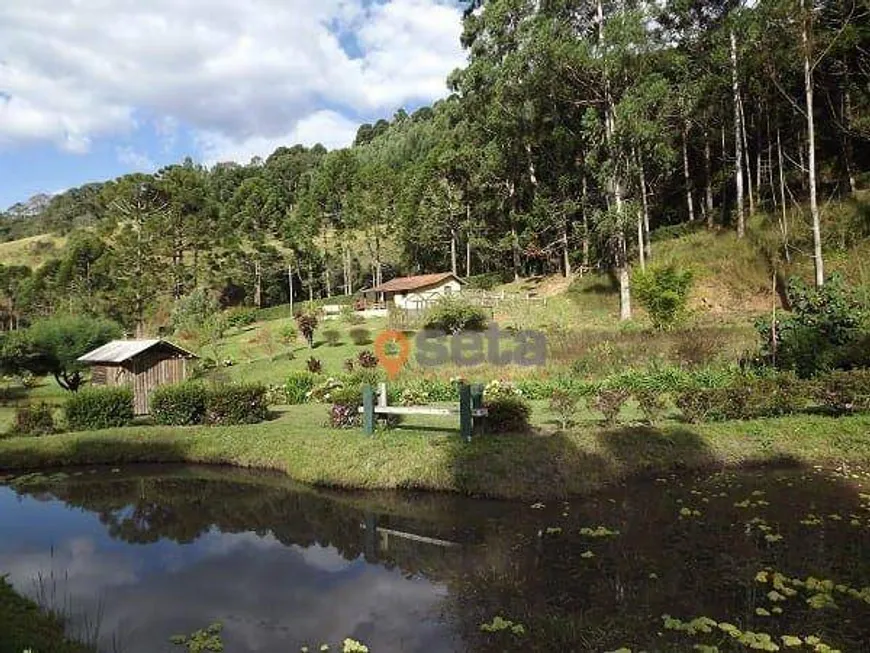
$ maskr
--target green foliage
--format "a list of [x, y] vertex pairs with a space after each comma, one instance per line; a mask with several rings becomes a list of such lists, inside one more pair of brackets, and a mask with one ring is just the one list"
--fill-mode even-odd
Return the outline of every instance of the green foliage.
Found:
[[549, 406], [550, 411], [556, 414], [562, 429], [566, 429], [572, 424], [578, 408], [579, 398], [576, 394], [561, 388], [555, 388], [552, 392], [550, 399]]
[[336, 329], [328, 329], [321, 332], [326, 341], [329, 346], [337, 346], [341, 344], [341, 333]]
[[377, 367], [378, 363], [378, 358], [373, 352], [366, 350], [358, 352], [357, 361], [360, 366], [365, 369], [369, 369]]
[[90, 317], [58, 316], [37, 322], [24, 332], [8, 336], [4, 343], [4, 350], [15, 352], [10, 355], [18, 367], [37, 375], [52, 374], [60, 386], [75, 393], [83, 383], [82, 371], [85, 367], [77, 361], [79, 357], [121, 335], [120, 327], [112, 321]]
[[644, 271], [638, 269], [633, 276], [633, 293], [650, 317], [654, 327], [661, 330], [668, 330], [674, 328], [684, 316], [693, 282], [693, 276], [690, 270], [679, 271], [673, 264], [661, 267], [651, 267]]
[[340, 315], [343, 322], [353, 325], [364, 323], [365, 318], [354, 310], [354, 307], [350, 304], [342, 305]]
[[43, 610], [37, 603], [17, 593], [5, 576], [0, 576], [0, 650], [4, 653], [49, 653], [94, 653], [92, 648], [67, 638], [63, 620], [60, 615]]
[[833, 274], [822, 288], [810, 287], [799, 278], [791, 278], [788, 287], [788, 297], [792, 312], [785, 318], [777, 321], [775, 332], [771, 320], [760, 320], [756, 325], [762, 341], [761, 357], [763, 361], [768, 362], [780, 369], [793, 370], [805, 378], [831, 369], [845, 369], [870, 363], [870, 356], [867, 352], [868, 335], [864, 312], [840, 276]]
[[315, 357], [311, 356], [306, 362], [306, 366], [309, 373], [314, 374], [319, 374], [322, 372], [323, 366], [321, 361]]
[[260, 384], [238, 384], [236, 385], [220, 385], [210, 389], [206, 406], [206, 422], [211, 425], [219, 426], [260, 423], [268, 418], [268, 406], [266, 400], [267, 388]]
[[439, 330], [449, 334], [454, 334], [464, 330], [480, 331], [487, 329], [488, 317], [484, 310], [474, 305], [459, 295], [444, 295], [438, 299], [432, 307], [426, 312], [425, 325], [427, 329]]
[[531, 406], [527, 400], [518, 395], [497, 394], [484, 398], [483, 406], [489, 411], [484, 422], [487, 431], [491, 433], [526, 433], [530, 427]]
[[487, 290], [491, 290], [505, 281], [501, 273], [495, 272], [475, 275], [466, 278], [466, 287], [470, 289]]
[[291, 345], [296, 342], [299, 332], [293, 323], [287, 323], [280, 328], [279, 335], [282, 342], [287, 345]]
[[636, 400], [641, 411], [646, 421], [650, 424], [654, 424], [659, 421], [666, 408], [666, 403], [664, 395], [656, 389], [650, 388], [638, 388], [632, 392], [632, 397]]
[[305, 339], [310, 348], [314, 346], [314, 337], [315, 331], [318, 325], [318, 319], [316, 315], [312, 313], [298, 313], [295, 318], [299, 331]]
[[[177, 300], [173, 308], [169, 326], [173, 332], [187, 331], [194, 332], [199, 330], [203, 324], [220, 312], [220, 306], [216, 298], [207, 291], [199, 288], [189, 294]], [[226, 314], [226, 321], [230, 325], [230, 314]]]
[[44, 402], [16, 407], [13, 424], [8, 435], [17, 436], [41, 436], [53, 434], [57, 431], [53, 415], [53, 406]]
[[134, 418], [133, 401], [133, 390], [128, 387], [92, 387], [84, 390], [69, 397], [66, 401], [64, 407], [64, 413], [67, 426], [70, 430], [75, 431], [96, 430], [127, 426]]
[[372, 340], [371, 331], [364, 328], [354, 328], [349, 331], [349, 335], [355, 346], [365, 346], [371, 344]]
[[836, 414], [846, 414], [870, 410], [870, 370], [855, 370], [851, 371], [836, 371], [818, 377], [813, 384], [815, 397], [820, 404]]
[[224, 651], [224, 647], [221, 635], [223, 626], [219, 621], [204, 629], [198, 630], [189, 635], [176, 635], [169, 639], [173, 645], [184, 648], [189, 653], [220, 653]]
[[677, 394], [675, 402], [686, 420], [693, 423], [708, 421], [741, 420], [789, 415], [798, 413], [807, 409], [812, 395], [811, 386], [806, 382], [790, 374], [778, 374], [770, 376], [759, 377], [747, 376], [734, 378], [728, 386], [711, 387], [700, 384], [684, 388]]
[[308, 400], [310, 391], [314, 388], [319, 379], [318, 374], [307, 371], [293, 371], [287, 378], [285, 384], [285, 393], [287, 404], [295, 405], [304, 403]]
[[150, 407], [151, 415], [158, 424], [181, 426], [189, 426], [203, 423], [205, 417], [209, 391], [203, 384], [194, 382], [187, 382], [178, 384], [160, 386], [151, 393], [150, 400]]
[[258, 312], [256, 308], [242, 307], [236, 307], [226, 312], [226, 321], [228, 326], [232, 328], [242, 328], [250, 325], [256, 322], [258, 317]]
[[616, 387], [602, 387], [593, 395], [587, 398], [588, 403], [590, 408], [602, 413], [604, 425], [610, 426], [616, 423], [618, 419], [620, 411], [631, 395], [630, 391], [624, 388]]

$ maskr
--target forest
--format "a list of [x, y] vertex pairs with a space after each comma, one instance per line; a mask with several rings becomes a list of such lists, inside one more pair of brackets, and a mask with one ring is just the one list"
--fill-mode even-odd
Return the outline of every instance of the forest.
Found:
[[[824, 259], [833, 239], [824, 221], [825, 206], [866, 186], [870, 160], [870, 4], [869, 0], [645, 1], [636, 0], [477, 0], [466, 3], [462, 39], [469, 61], [446, 80], [450, 95], [435, 104], [361, 126], [351, 147], [329, 152], [323, 147], [288, 146], [245, 164], [228, 162], [206, 167], [190, 159], [149, 174], [136, 174], [76, 188], [40, 202], [38, 211], [16, 206], [0, 217], [0, 240], [52, 233], [63, 237], [64, 245], [48, 251], [40, 267], [0, 264], [0, 326], [9, 330], [61, 311], [108, 317], [139, 333], [166, 322], [173, 301], [203, 288], [219, 296], [221, 304], [264, 307], [299, 300], [349, 294], [397, 275], [450, 270], [483, 283], [540, 274], [577, 275], [593, 270], [610, 271], [619, 284], [621, 319], [631, 318], [631, 269], [655, 259], [654, 232], [698, 229], [731, 230], [746, 238], [759, 220], [779, 234], [773, 257], [810, 259], [817, 286], [825, 283]], [[843, 238], [863, 238], [861, 224]], [[792, 233], [808, 233], [807, 248]]]

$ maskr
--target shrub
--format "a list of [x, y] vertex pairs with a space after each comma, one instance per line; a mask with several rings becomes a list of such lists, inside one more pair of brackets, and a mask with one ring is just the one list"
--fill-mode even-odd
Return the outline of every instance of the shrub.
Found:
[[359, 426], [361, 422], [361, 417], [358, 410], [358, 406], [340, 403], [335, 403], [330, 406], [330, 423], [333, 428], [338, 428], [342, 429], [355, 428]]
[[68, 398], [64, 407], [66, 423], [70, 430], [76, 431], [93, 430], [126, 426], [131, 422], [134, 416], [133, 405], [133, 390], [128, 387], [96, 387], [84, 390]]
[[349, 331], [349, 335], [355, 346], [365, 346], [371, 344], [372, 340], [371, 333], [368, 329], [362, 328], [354, 328]]
[[178, 384], [162, 386], [157, 388], [152, 392], [150, 400], [151, 415], [158, 424], [180, 426], [194, 425], [204, 423], [208, 398], [208, 390], [204, 385], [194, 382], [186, 382]]
[[378, 363], [378, 358], [374, 353], [368, 350], [363, 350], [357, 355], [357, 360], [360, 366], [365, 369], [369, 369], [377, 367]]
[[493, 433], [523, 433], [529, 429], [529, 421], [531, 410], [529, 403], [519, 395], [500, 395], [484, 400], [484, 407], [489, 411], [485, 421], [487, 430]]
[[294, 324], [290, 323], [287, 323], [281, 327], [279, 332], [279, 336], [282, 342], [287, 345], [291, 345], [295, 343], [298, 337], [298, 331]]
[[310, 357], [306, 363], [307, 369], [310, 373], [314, 374], [318, 374], [322, 372], [322, 362], [315, 357]]
[[650, 424], [656, 423], [661, 417], [666, 407], [664, 398], [661, 392], [652, 388], [638, 388], [631, 393], [638, 405], [646, 421]]
[[[374, 389], [385, 379], [380, 369], [376, 368], [361, 368], [345, 376], [343, 380], [345, 384], [350, 387], [362, 388], [363, 385], [371, 385]], [[394, 389], [391, 385], [390, 389]]]
[[204, 289], [196, 289], [187, 295], [182, 297], [175, 302], [170, 320], [170, 327], [173, 332], [186, 331], [196, 331], [200, 329], [201, 325], [207, 321], [221, 309], [218, 300]]
[[854, 371], [839, 371], [830, 373], [819, 378], [815, 382], [814, 393], [817, 400], [820, 404], [835, 414], [847, 414], [855, 412], [870, 410], [870, 370], [856, 370]]
[[644, 271], [640, 270], [635, 272], [632, 284], [632, 289], [635, 296], [649, 315], [654, 327], [661, 330], [667, 330], [673, 328], [684, 316], [692, 284], [692, 273], [688, 270], [681, 271], [672, 265], [650, 268]]
[[54, 419], [52, 406], [44, 402], [34, 404], [21, 406], [16, 409], [13, 424], [8, 434], [14, 436], [40, 436], [49, 435], [57, 431]]
[[329, 329], [322, 332], [326, 341], [329, 346], [337, 346], [341, 344], [341, 335], [339, 331], [335, 329]]
[[571, 425], [577, 412], [579, 397], [576, 395], [562, 388], [557, 388], [552, 391], [549, 406], [550, 410], [558, 416], [560, 427], [564, 429]]
[[691, 423], [710, 421], [721, 402], [720, 390], [707, 388], [694, 387], [685, 389], [678, 393], [675, 402], [685, 420]]
[[587, 399], [589, 407], [602, 413], [605, 425], [612, 425], [616, 423], [621, 409], [630, 396], [630, 392], [626, 389], [622, 388], [609, 388], [605, 387], [600, 389], [593, 395]]
[[479, 307], [475, 306], [460, 296], [452, 295], [445, 295], [438, 299], [436, 303], [427, 312], [425, 323], [426, 328], [437, 330], [452, 334], [465, 330], [486, 330], [488, 319], [486, 312]]
[[427, 404], [431, 401], [428, 392], [421, 386], [404, 388], [399, 395], [399, 403], [403, 406], [418, 406]]
[[229, 327], [240, 328], [253, 324], [257, 319], [257, 309], [245, 307], [237, 307], [226, 312], [226, 322]]
[[759, 320], [756, 326], [762, 341], [760, 359], [781, 369], [794, 370], [800, 376], [806, 378], [822, 372], [834, 369], [848, 369], [866, 361], [866, 351], [862, 344], [867, 335], [863, 328], [865, 317], [851, 290], [847, 288], [839, 275], [833, 274], [822, 288], [811, 287], [798, 278], [790, 279], [787, 291], [789, 302], [792, 308], [791, 315], [777, 322], [775, 328], [770, 320]]
[[299, 331], [308, 343], [309, 347], [313, 347], [314, 343], [314, 337], [315, 331], [318, 325], [318, 317], [312, 313], [298, 313], [295, 318]]
[[484, 388], [484, 400], [493, 400], [506, 397], [515, 397], [522, 396], [521, 392], [515, 384], [509, 381], [503, 380], [492, 380]]
[[238, 385], [223, 385], [214, 387], [208, 391], [206, 410], [206, 422], [211, 425], [228, 425], [260, 423], [268, 417], [268, 408], [266, 400], [267, 388], [261, 384], [240, 384]]
[[356, 312], [351, 304], [346, 304], [341, 306], [341, 319], [348, 324], [360, 324], [365, 321], [364, 317]]
[[471, 289], [490, 290], [503, 282], [502, 274], [497, 272], [493, 272], [470, 276], [465, 279], [467, 288]]
[[342, 389], [344, 385], [340, 380], [330, 377], [317, 384], [308, 392], [307, 396], [309, 401], [321, 403], [330, 402], [333, 394], [336, 390]]
[[314, 388], [318, 381], [318, 375], [310, 371], [293, 371], [288, 376], [284, 386], [285, 392], [285, 397], [288, 404], [295, 405], [305, 403], [308, 399], [310, 391]]
[[356, 361], [352, 358], [348, 358], [343, 361], [343, 366], [346, 372], [350, 373], [354, 373]]

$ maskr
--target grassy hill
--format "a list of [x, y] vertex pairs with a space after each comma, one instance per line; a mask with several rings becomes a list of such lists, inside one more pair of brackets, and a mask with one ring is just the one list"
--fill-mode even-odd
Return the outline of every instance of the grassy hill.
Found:
[[59, 256], [66, 242], [65, 238], [49, 234], [45, 234], [7, 242], [0, 244], [0, 263], [9, 266], [25, 266], [35, 269], [51, 258]]

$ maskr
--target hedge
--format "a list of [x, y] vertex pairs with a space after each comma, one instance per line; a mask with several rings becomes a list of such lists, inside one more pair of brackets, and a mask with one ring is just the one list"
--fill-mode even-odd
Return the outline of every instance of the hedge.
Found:
[[152, 394], [151, 403], [152, 416], [159, 424], [178, 426], [187, 426], [201, 424], [220, 425], [252, 424], [264, 421], [268, 416], [267, 388], [260, 384], [222, 385], [210, 388], [197, 383], [189, 382], [180, 384], [161, 387]]
[[128, 387], [101, 387], [86, 389], [74, 394], [67, 399], [64, 408], [65, 419], [69, 429], [73, 431], [94, 430], [126, 426], [132, 421], [134, 416], [133, 401], [133, 390]]

